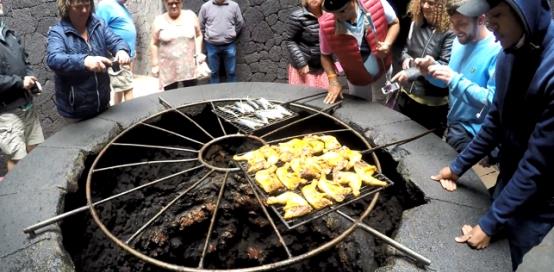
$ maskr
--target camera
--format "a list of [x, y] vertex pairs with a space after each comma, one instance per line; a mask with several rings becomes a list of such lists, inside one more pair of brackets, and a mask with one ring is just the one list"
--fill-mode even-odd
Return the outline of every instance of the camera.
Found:
[[34, 86], [30, 90], [32, 94], [37, 95], [41, 94], [42, 92], [42, 87], [40, 83], [41, 82], [36, 81]]
[[121, 70], [119, 62], [114, 60], [113, 62], [112, 60], [112, 65], [111, 67], [114, 72], [119, 72]]
[[400, 89], [400, 85], [396, 82], [393, 82], [387, 81], [384, 87], [381, 88], [382, 93], [385, 95], [392, 93]]

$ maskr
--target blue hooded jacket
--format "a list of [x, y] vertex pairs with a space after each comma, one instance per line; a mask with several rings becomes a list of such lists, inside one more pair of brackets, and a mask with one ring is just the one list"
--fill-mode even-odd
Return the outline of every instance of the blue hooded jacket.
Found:
[[87, 30], [89, 34], [89, 39], [88, 43], [82, 38], [68, 19], [63, 19], [51, 28], [48, 34], [47, 59], [47, 64], [55, 73], [55, 100], [58, 111], [62, 116], [67, 118], [82, 119], [89, 118], [99, 114], [108, 108], [110, 97], [110, 80], [107, 72], [97, 73], [86, 70], [84, 61], [87, 56], [98, 56], [109, 57], [110, 53], [114, 56], [120, 49], [130, 53], [129, 45], [116, 35], [100, 20], [91, 14], [87, 24]]
[[520, 18], [526, 36], [525, 43], [520, 49], [506, 49], [498, 55], [496, 70], [496, 92], [491, 109], [479, 133], [463, 152], [455, 160], [450, 167], [455, 174], [460, 175], [500, 144], [501, 145], [500, 170], [493, 202], [490, 209], [479, 221], [480, 226], [489, 236], [498, 232], [499, 227], [515, 216], [537, 220], [554, 222], [554, 26], [548, 0], [504, 0]]

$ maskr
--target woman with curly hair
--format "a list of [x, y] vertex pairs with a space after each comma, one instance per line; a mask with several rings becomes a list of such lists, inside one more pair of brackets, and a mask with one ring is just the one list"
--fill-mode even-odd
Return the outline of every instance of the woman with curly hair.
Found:
[[403, 86], [397, 97], [396, 108], [401, 112], [428, 129], [437, 128], [436, 135], [443, 136], [448, 108], [448, 88], [438, 88], [426, 80], [418, 69], [414, 67], [413, 60], [428, 55], [432, 57], [441, 64], [447, 65], [450, 58], [452, 42], [456, 36], [449, 29], [450, 22], [446, 7], [446, 0], [411, 0], [408, 9], [408, 14], [412, 19], [406, 44], [402, 51], [401, 61], [403, 70], [393, 77], [393, 81], [399, 81]]

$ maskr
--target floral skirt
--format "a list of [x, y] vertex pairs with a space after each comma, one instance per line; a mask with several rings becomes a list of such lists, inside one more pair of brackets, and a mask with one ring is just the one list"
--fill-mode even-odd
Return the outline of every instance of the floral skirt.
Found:
[[288, 83], [292, 85], [302, 85], [319, 88], [328, 89], [329, 85], [328, 79], [326, 74], [325, 74], [324, 70], [316, 71], [317, 72], [311, 71], [305, 75], [300, 75], [297, 69], [290, 65], [289, 64], [288, 71]]

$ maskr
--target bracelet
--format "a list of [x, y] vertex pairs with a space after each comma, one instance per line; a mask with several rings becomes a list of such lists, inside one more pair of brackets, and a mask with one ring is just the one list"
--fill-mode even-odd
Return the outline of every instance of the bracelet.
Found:
[[335, 78], [338, 76], [335, 74], [327, 74], [328, 79]]

